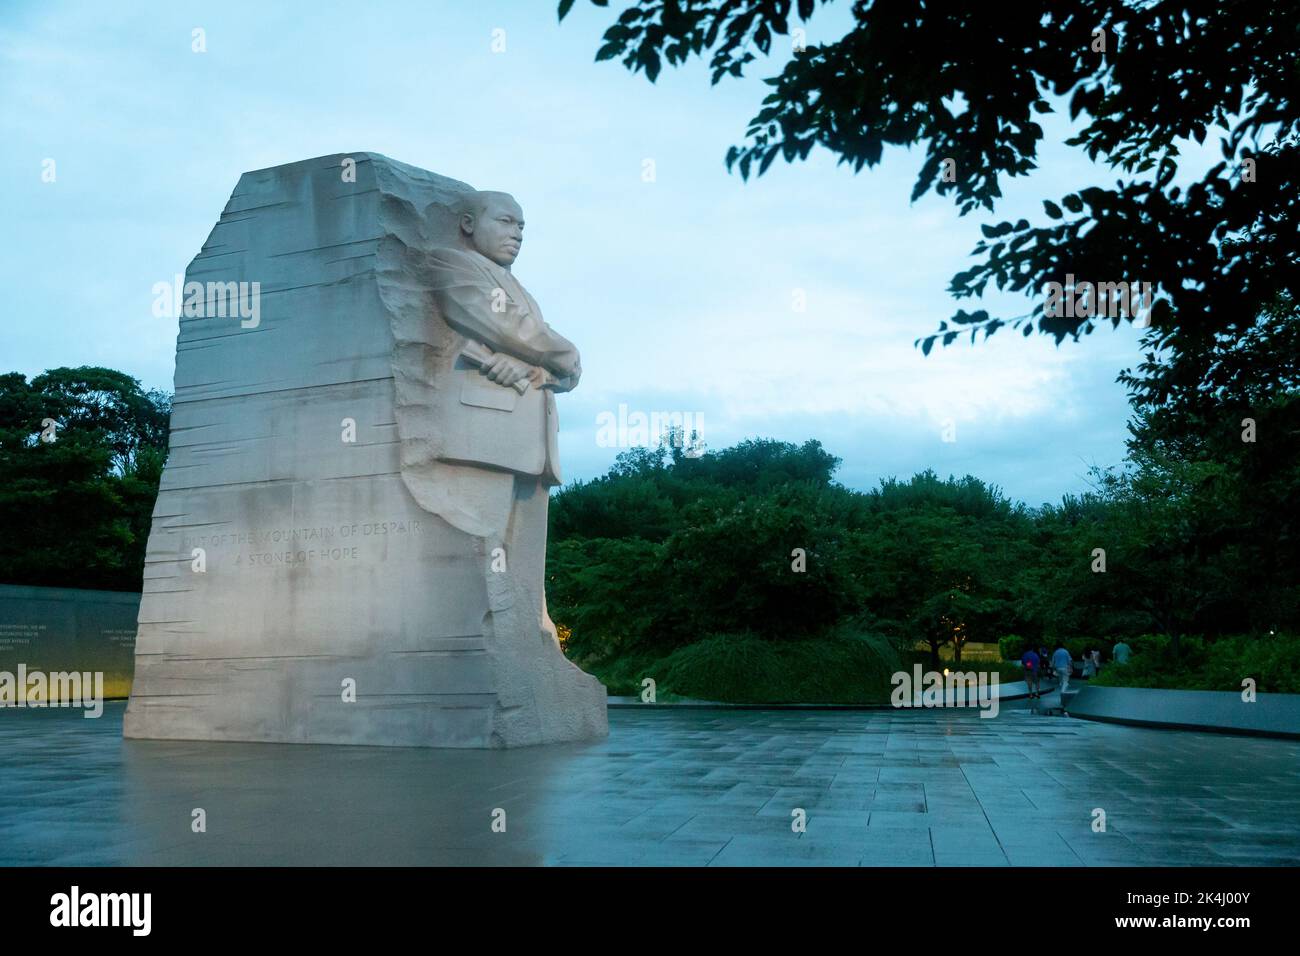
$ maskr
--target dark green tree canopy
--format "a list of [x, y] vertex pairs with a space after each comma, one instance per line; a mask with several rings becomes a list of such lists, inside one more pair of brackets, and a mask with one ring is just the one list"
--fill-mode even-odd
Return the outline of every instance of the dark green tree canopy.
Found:
[[[133, 591], [141, 588], [145, 547], [167, 445], [170, 399], [165, 393], [143, 390], [136, 379], [112, 369], [86, 367], [53, 369], [30, 380], [18, 372], [0, 376], [0, 527], [15, 531], [0, 537], [0, 583]], [[42, 421], [57, 422], [52, 441], [41, 440]]]
[[85, 366], [76, 368], [55, 368], [33, 378], [29, 384], [23, 376], [13, 372], [0, 378], [0, 409], [6, 413], [3, 420], [8, 443], [36, 444], [46, 419], [54, 420], [59, 441], [82, 436], [111, 450], [111, 466], [120, 473], [131, 469], [141, 448], [166, 449], [170, 410], [170, 396], [158, 390], [145, 391], [138, 380], [117, 370]]

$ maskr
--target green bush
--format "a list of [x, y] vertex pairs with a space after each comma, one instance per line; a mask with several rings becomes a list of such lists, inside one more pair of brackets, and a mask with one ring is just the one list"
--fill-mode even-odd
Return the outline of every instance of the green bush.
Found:
[[[1294, 650], [1274, 651], [1256, 643], [1182, 641], [1182, 654], [1173, 655], [1168, 638], [1140, 633], [1158, 623], [1186, 634], [1300, 629], [1300, 591], [1288, 560], [1299, 539], [1280, 518], [1297, 488], [1299, 458], [1242, 457], [1235, 433], [1221, 445], [1193, 442], [1205, 429], [1179, 430], [1143, 417], [1132, 454], [1119, 472], [1097, 470], [1094, 492], [1030, 510], [974, 477], [942, 479], [929, 470], [908, 480], [885, 479], [875, 491], [856, 492], [832, 480], [838, 460], [815, 442], [798, 445], [759, 439], [694, 458], [674, 443], [623, 452], [605, 477], [567, 486], [552, 498], [547, 585], [550, 613], [565, 629], [567, 653], [619, 694], [638, 694], [643, 677], [654, 676], [662, 700], [674, 694], [723, 700], [865, 700], [885, 695], [888, 671], [852, 634], [869, 634], [868, 646], [915, 647], [929, 649], [923, 667], [951, 665], [955, 635], [965, 638], [964, 670], [998, 669], [1004, 680], [1020, 676], [1018, 661], [1026, 646], [1066, 647], [1077, 662], [1092, 648], [1111, 669], [1114, 645], [1123, 635], [1135, 661], [1126, 680], [1164, 686], [1239, 685], [1240, 674], [1271, 673], [1262, 688], [1290, 686]], [[1093, 574], [1088, 557], [1098, 541], [1107, 541], [1112, 575]], [[1274, 435], [1300, 428], [1299, 396], [1273, 425]], [[1251, 557], [1264, 579], [1242, 588], [1239, 570]], [[1006, 662], [973, 660], [992, 651]]]
[[[1018, 635], [1006, 635], [999, 640], [999, 650], [1004, 661], [1018, 662], [1027, 648], [1036, 643], [1047, 647], [1050, 654], [1063, 645], [1070, 653], [1075, 661], [1081, 660], [1085, 652], [1090, 649], [1100, 649], [1103, 663], [1110, 661], [1114, 645], [1120, 641], [1121, 637], [1077, 637], [1064, 640], [1033, 642]], [[1134, 653], [1138, 653], [1139, 647], [1148, 648], [1167, 644], [1169, 638], [1155, 635], [1143, 635], [1139, 637], [1124, 638]]]
[[1254, 678], [1258, 692], [1277, 693], [1300, 693], [1300, 673], [1294, 663], [1300, 655], [1300, 635], [1277, 635], [1265, 637], [1238, 635], [1210, 641], [1195, 637], [1183, 638], [1178, 656], [1174, 654], [1169, 639], [1160, 635], [1144, 635], [1127, 641], [1135, 651], [1127, 664], [1106, 666], [1094, 681], [1099, 685], [1198, 690], [1241, 691], [1244, 678]]
[[[1062, 642], [1075, 661], [1080, 661], [1088, 650], [1095, 649], [1101, 650], [1103, 659], [1109, 657], [1111, 648], [1114, 642], [1106, 643], [1095, 638], [1073, 638]], [[1050, 650], [1054, 651], [1056, 646], [1052, 646]]]
[[1105, 641], [1092, 638], [1072, 638], [1061, 641], [1051, 641], [1046, 639], [1035, 641], [1016, 635], [1009, 635], [999, 639], [999, 649], [1004, 661], [1018, 662], [1025, 651], [1032, 647], [1035, 651], [1040, 646], [1046, 646], [1050, 655], [1059, 646], [1065, 646], [1075, 660], [1081, 659], [1086, 649], [1099, 648], [1103, 651], [1103, 657], [1109, 657], [1109, 646]]
[[585, 663], [610, 689], [612, 694], [640, 695], [642, 678], [654, 678], [658, 700], [669, 700], [680, 697], [731, 703], [888, 703], [891, 687], [890, 678], [903, 666], [897, 649], [883, 637], [841, 634], [823, 638], [781, 641], [766, 639], [749, 634], [716, 634], [676, 649], [661, 658], [631, 655], [611, 660]]
[[1002, 636], [998, 641], [999, 652], [1004, 661], [1019, 661], [1030, 642], [1019, 635], [1013, 635]]
[[1014, 682], [1023, 681], [1025, 677], [1024, 671], [1018, 662], [999, 662], [995, 663], [980, 661], [977, 666], [973, 666], [969, 669], [980, 671], [996, 671], [999, 676], [999, 682], [1004, 684]]
[[642, 680], [646, 677], [653, 677], [657, 680], [657, 675], [663, 670], [658, 665], [659, 658], [651, 654], [630, 653], [625, 655], [601, 660], [575, 658], [575, 662], [583, 669], [597, 677], [606, 687], [609, 694], [615, 696], [639, 696], [642, 692]]

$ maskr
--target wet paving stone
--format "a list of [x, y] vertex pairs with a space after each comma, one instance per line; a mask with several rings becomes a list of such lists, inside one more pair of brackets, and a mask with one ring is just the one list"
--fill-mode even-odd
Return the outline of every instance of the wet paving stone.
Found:
[[[78, 711], [0, 710], [0, 865], [319, 865], [961, 866], [1296, 865], [1300, 856], [1300, 743], [1126, 727], [1006, 710], [994, 720], [954, 711], [787, 711], [612, 708], [607, 741], [507, 751], [469, 751], [122, 740], [120, 703], [107, 705], [103, 718], [86, 721]], [[195, 810], [203, 810], [207, 832], [192, 831]], [[1093, 828], [1099, 810], [1105, 813], [1105, 832]]]

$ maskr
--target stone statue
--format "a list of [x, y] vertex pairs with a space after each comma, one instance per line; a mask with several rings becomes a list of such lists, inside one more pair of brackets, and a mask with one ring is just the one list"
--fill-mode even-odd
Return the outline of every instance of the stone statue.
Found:
[[476, 485], [494, 480], [481, 469], [513, 474], [517, 495], [534, 485], [544, 489], [562, 482], [558, 459], [558, 424], [554, 394], [575, 388], [582, 372], [577, 348], [544, 322], [539, 306], [510, 271], [523, 241], [523, 212], [512, 196], [497, 192], [474, 192], [457, 202], [459, 245], [434, 249], [427, 258], [428, 280], [438, 317], [458, 336], [445, 351], [454, 360], [446, 371], [445, 400], [433, 413], [445, 423], [437, 456], [442, 462], [480, 466], [463, 488], [451, 471], [435, 482], [434, 493], [446, 503], [432, 508], [460, 529], [476, 535], [501, 534], [506, 521], [486, 501]]
[[229, 309], [186, 311], [180, 322], [170, 448], [150, 533], [135, 653], [135, 675], [123, 731], [127, 737], [455, 747], [502, 747], [599, 738], [608, 733], [605, 688], [564, 658], [546, 608], [544, 585], [548, 490], [560, 482], [555, 394], [575, 387], [581, 374], [577, 349], [543, 322], [538, 305], [509, 271], [522, 244], [523, 214], [515, 200], [371, 153], [350, 152], [245, 173], [185, 278], [186, 285], [259, 290], [258, 321], [245, 323]]
[[[438, 425], [435, 460], [421, 471], [407, 470], [406, 479], [424, 506], [477, 540], [490, 603], [494, 636], [519, 643], [517, 666], [557, 696], [555, 708], [571, 712], [578, 700], [590, 695], [593, 680], [562, 658], [556, 629], [547, 612], [544, 587], [548, 489], [562, 482], [558, 453], [558, 419], [554, 394], [575, 388], [582, 374], [578, 349], [544, 321], [539, 305], [510, 271], [523, 245], [524, 213], [514, 197], [498, 191], [470, 191], [454, 203], [458, 244], [431, 249], [423, 263], [434, 307], [431, 322], [444, 325], [453, 335], [441, 343], [435, 399], [427, 412]], [[527, 646], [536, 627], [554, 649]]]

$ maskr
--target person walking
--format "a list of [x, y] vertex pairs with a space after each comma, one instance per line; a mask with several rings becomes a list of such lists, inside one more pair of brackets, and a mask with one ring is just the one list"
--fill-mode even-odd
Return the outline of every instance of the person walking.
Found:
[[1113, 646], [1112, 657], [1114, 663], [1119, 664], [1127, 663], [1131, 654], [1131, 647], [1122, 639]]
[[1085, 650], [1083, 657], [1082, 674], [1082, 679], [1089, 679], [1095, 676], [1097, 672], [1096, 659], [1096, 652], [1090, 648]]
[[1062, 695], [1067, 691], [1072, 671], [1073, 659], [1069, 652], [1063, 645], [1059, 645], [1057, 649], [1053, 654], [1051, 659], [1058, 681], [1058, 688]]
[[1030, 698], [1039, 698], [1041, 694], [1041, 671], [1043, 664], [1042, 660], [1032, 647], [1028, 647], [1023, 654], [1021, 661], [1024, 671]]

